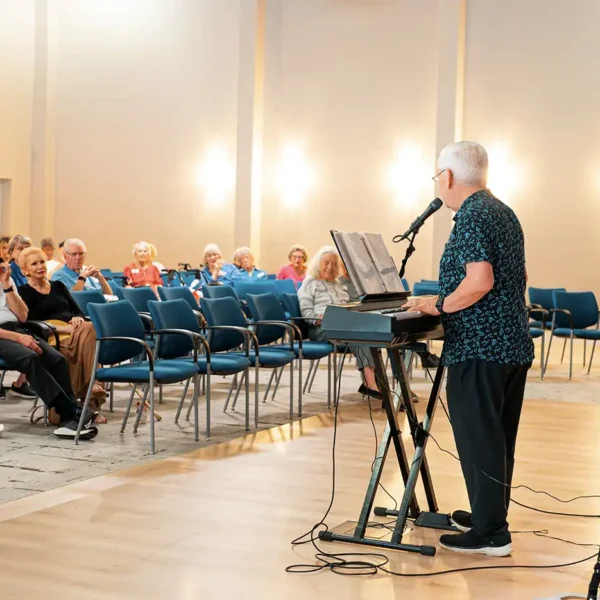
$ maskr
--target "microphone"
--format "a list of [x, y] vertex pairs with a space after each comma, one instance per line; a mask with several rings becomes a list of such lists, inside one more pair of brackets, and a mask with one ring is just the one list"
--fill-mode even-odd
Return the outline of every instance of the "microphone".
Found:
[[408, 238], [412, 233], [417, 233], [426, 220], [443, 206], [443, 201], [439, 198], [435, 198], [428, 206], [424, 212], [413, 222], [405, 233], [401, 235], [398, 235], [393, 238], [393, 242], [396, 243]]

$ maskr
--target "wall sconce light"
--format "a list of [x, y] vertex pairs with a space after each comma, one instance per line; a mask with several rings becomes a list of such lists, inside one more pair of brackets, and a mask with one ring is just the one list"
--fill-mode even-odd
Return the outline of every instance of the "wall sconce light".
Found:
[[233, 163], [224, 147], [218, 146], [212, 146], [207, 151], [204, 159], [198, 170], [198, 183], [204, 194], [205, 199], [208, 203], [215, 204], [220, 204], [226, 201], [228, 197], [234, 189], [235, 185], [235, 169]]
[[307, 159], [303, 148], [299, 144], [293, 143], [289, 143], [283, 148], [280, 160], [275, 170], [275, 182], [276, 188], [284, 205], [290, 207], [295, 205], [304, 200], [316, 182], [316, 176], [314, 168]]
[[428, 191], [431, 193], [431, 178], [426, 161], [424, 161], [421, 149], [412, 143], [407, 143], [397, 149], [396, 160], [387, 168], [387, 186], [392, 192], [397, 206], [409, 208], [419, 203], [422, 194]]
[[513, 197], [523, 184], [524, 178], [524, 170], [522, 166], [514, 161], [510, 154], [507, 144], [503, 143], [497, 143], [487, 148], [489, 161], [488, 178], [488, 187], [492, 193], [505, 203], [510, 204]]

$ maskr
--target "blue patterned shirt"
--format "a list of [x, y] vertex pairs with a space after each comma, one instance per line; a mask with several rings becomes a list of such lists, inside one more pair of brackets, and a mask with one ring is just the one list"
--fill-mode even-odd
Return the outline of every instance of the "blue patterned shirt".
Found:
[[440, 264], [440, 295], [443, 299], [454, 292], [466, 275], [466, 264], [477, 262], [489, 262], [493, 267], [494, 285], [491, 291], [475, 304], [455, 313], [446, 314], [442, 317], [445, 333], [442, 359], [446, 366], [472, 359], [477, 359], [506, 364], [530, 364], [534, 357], [533, 342], [529, 332], [525, 296], [526, 280], [524, 238], [519, 221], [512, 209], [493, 196], [489, 190], [485, 189], [475, 193], [466, 199], [454, 217], [455, 225], [447, 243]]

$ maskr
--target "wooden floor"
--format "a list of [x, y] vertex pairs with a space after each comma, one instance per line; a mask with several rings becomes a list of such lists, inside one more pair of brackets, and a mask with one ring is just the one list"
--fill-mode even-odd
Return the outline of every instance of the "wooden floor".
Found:
[[[235, 599], [299, 599], [329, 597], [354, 600], [395, 598], [460, 600], [533, 599], [586, 590], [593, 562], [566, 569], [481, 571], [428, 578], [402, 578], [382, 574], [369, 577], [342, 577], [329, 572], [303, 576], [287, 574], [283, 569], [291, 563], [315, 561], [310, 547], [291, 549], [290, 540], [310, 528], [320, 518], [329, 501], [331, 484], [332, 413], [269, 430], [254, 436], [79, 483], [0, 506], [0, 598], [31, 599]], [[570, 403], [528, 400], [522, 420], [515, 481], [565, 497], [600, 492], [600, 406]], [[440, 550], [434, 558], [396, 552], [389, 553], [392, 570], [409, 574], [480, 565], [547, 564], [573, 561], [592, 554], [594, 549], [582, 548], [516, 531], [548, 529], [550, 534], [583, 543], [600, 543], [600, 520], [548, 517], [513, 505], [510, 516], [516, 550], [511, 559], [466, 558]], [[334, 508], [327, 522], [331, 527], [358, 516], [376, 444], [365, 404], [342, 405], [340, 410], [337, 446], [337, 490]], [[468, 508], [458, 462], [429, 444], [429, 458], [441, 510]], [[546, 509], [600, 513], [600, 500], [586, 500], [564, 506], [520, 489], [513, 496], [520, 501]], [[445, 448], [454, 449], [451, 433], [443, 412], [438, 410], [433, 434]], [[398, 477], [390, 460], [384, 483], [394, 495], [401, 495]], [[435, 544], [439, 532], [422, 529], [408, 538]], [[338, 551], [350, 551], [354, 546], [322, 545]], [[383, 415], [378, 409], [374, 415], [381, 432]], [[382, 494], [377, 504], [392, 504]]]

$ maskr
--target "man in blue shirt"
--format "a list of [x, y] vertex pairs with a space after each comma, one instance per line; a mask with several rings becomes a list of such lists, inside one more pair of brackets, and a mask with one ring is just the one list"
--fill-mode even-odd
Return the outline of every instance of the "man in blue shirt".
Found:
[[64, 246], [64, 255], [65, 265], [51, 275], [51, 280], [63, 282], [70, 291], [81, 291], [85, 289], [96, 289], [101, 290], [104, 295], [113, 295], [112, 289], [98, 268], [92, 265], [88, 266], [84, 266], [85, 259], [87, 255], [87, 250], [85, 244], [81, 240], [72, 238], [65, 241]]
[[455, 511], [451, 518], [462, 534], [441, 536], [440, 543], [443, 548], [462, 553], [480, 553], [493, 556], [506, 556], [512, 553], [512, 541], [507, 522], [517, 434], [528, 370], [534, 358], [533, 342], [529, 332], [525, 298], [526, 274], [523, 232], [515, 213], [486, 189], [488, 161], [486, 150], [474, 142], [459, 142], [448, 146], [441, 152], [438, 163], [439, 195], [447, 207], [456, 212], [455, 224], [440, 262], [440, 296], [410, 300], [411, 309], [434, 315], [441, 314], [445, 333], [442, 361], [448, 368], [447, 395], [452, 426], [471, 505], [471, 512]]

